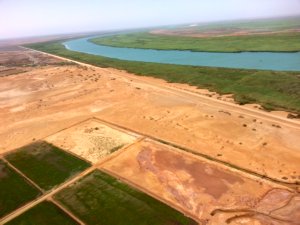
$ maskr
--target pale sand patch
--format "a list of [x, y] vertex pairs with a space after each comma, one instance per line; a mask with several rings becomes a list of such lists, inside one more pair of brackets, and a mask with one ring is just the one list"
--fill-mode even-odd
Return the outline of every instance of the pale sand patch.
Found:
[[18, 106], [10, 109], [10, 112], [19, 112], [25, 110], [25, 106], [23, 105], [19, 106]]
[[[300, 130], [298, 121], [285, 118], [260, 110], [232, 104], [228, 102], [216, 100], [220, 96], [181, 84], [171, 84], [159, 79], [132, 75], [124, 71], [76, 65], [70, 66], [48, 66], [27, 68], [27, 72], [1, 77], [0, 88], [0, 95], [16, 89], [25, 93], [9, 93], [17, 96], [11, 97], [4, 95], [0, 102], [0, 116], [1, 120], [0, 133], [0, 154], [22, 146], [36, 140], [42, 139], [69, 126], [89, 118], [97, 117], [114, 124], [188, 148], [194, 151], [269, 177], [286, 182], [299, 183], [300, 176], [299, 159], [300, 161], [299, 142]], [[16, 113], [10, 113], [11, 109], [25, 104], [25, 109]], [[45, 80], [34, 79], [41, 77]]]
[[59, 147], [72, 152], [76, 154], [93, 163], [97, 162], [102, 158], [108, 155], [114, 151], [122, 147], [135, 141], [137, 137], [136, 135], [128, 134], [118, 130], [114, 129], [96, 121], [90, 120], [81, 124], [55, 134], [47, 138], [46, 137], [46, 141], [51, 143]]

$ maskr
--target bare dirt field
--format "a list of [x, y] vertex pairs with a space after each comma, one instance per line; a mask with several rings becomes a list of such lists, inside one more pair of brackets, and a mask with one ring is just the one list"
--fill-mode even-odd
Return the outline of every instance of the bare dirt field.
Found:
[[19, 73], [23, 73], [34, 69], [30, 67], [37, 66], [54, 65], [58, 65], [64, 63], [63, 61], [56, 58], [50, 57], [41, 53], [36, 52], [23, 49], [23, 48], [16, 46], [9, 46], [5, 47], [0, 47], [0, 77], [19, 74]]
[[300, 195], [285, 188], [268, 183], [261, 180], [243, 176], [235, 171], [192, 155], [149, 140], [145, 140], [132, 146], [124, 152], [113, 159], [103, 164], [101, 168], [149, 193], [154, 195], [159, 198], [178, 208], [197, 219], [202, 224], [216, 224], [221, 225], [230, 222], [233, 224], [297, 224], [300, 220], [300, 216], [297, 210], [300, 206]]
[[[168, 84], [161, 80], [136, 76], [120, 70], [91, 67], [84, 65], [60, 65], [61, 60], [44, 55], [38, 57], [35, 66], [15, 66], [15, 70], [26, 68], [25, 71], [0, 77], [0, 152], [6, 152], [29, 143], [35, 140], [42, 139], [70, 126], [89, 118], [96, 117], [114, 124], [188, 148], [193, 151], [215, 159], [221, 163], [228, 163], [237, 167], [283, 182], [295, 184], [300, 181], [300, 154], [299, 150], [300, 142], [300, 127], [299, 122], [258, 110], [236, 105], [227, 101], [221, 101], [200, 93], [195, 93], [195, 89], [184, 85]], [[27, 51], [17, 53], [34, 57], [37, 52]], [[54, 64], [42, 64], [44, 56], [49, 60], [56, 60]], [[13, 51], [0, 55], [0, 61], [11, 56]]]
[[46, 141], [51, 143], [65, 150], [70, 151], [75, 154], [80, 156], [89, 161], [95, 163], [106, 156], [122, 147], [131, 143], [135, 141], [137, 136], [135, 138], [134, 136], [112, 128], [93, 120], [90, 120], [77, 126], [75, 126], [55, 134], [47, 138], [46, 137]]

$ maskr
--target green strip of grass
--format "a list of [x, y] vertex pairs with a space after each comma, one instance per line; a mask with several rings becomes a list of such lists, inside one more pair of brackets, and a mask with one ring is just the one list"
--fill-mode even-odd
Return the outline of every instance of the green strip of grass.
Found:
[[46, 43], [40, 43], [28, 45], [28, 47], [75, 60], [91, 64], [102, 67], [111, 67], [127, 71], [138, 75], [149, 76], [163, 79], [169, 82], [189, 84], [201, 88], [206, 88], [212, 91], [215, 91], [221, 94], [233, 94], [236, 101], [241, 104], [252, 103], [256, 103], [260, 104], [265, 108], [269, 110], [285, 110], [300, 113], [300, 80], [299, 73], [293, 72], [281, 72], [237, 69], [218, 68], [176, 65], [153, 63], [147, 63], [121, 60], [81, 53], [68, 50], [59, 42], [50, 42]]
[[300, 51], [300, 32], [291, 32], [287, 33], [279, 33], [275, 34], [235, 36], [213, 37], [201, 38], [178, 36], [159, 35], [147, 33], [138, 33], [124, 34], [105, 37], [94, 38], [89, 41], [97, 44], [118, 47], [141, 48], [146, 49], [171, 50], [189, 50], [194, 51], [217, 52], [256, 52], [260, 51], [265, 52], [295, 52]]
[[90, 225], [110, 225], [114, 224], [123, 225], [190, 225], [196, 225], [197, 223], [191, 219], [186, 217], [182, 214], [168, 206], [145, 194], [134, 189], [112, 177], [98, 170], [97, 170], [89, 174], [79, 181], [55, 195], [54, 197], [75, 215], [87, 224]]
[[25, 174], [29, 178], [33, 181], [44, 190], [49, 190], [55, 186], [60, 184], [70, 177], [82, 171], [90, 166], [90, 164], [60, 149], [53, 145], [46, 142], [38, 142], [25, 146], [14, 152], [10, 154], [5, 157], [9, 162]]
[[30, 201], [38, 197], [41, 193], [21, 176], [12, 169], [5, 163], [0, 159], [0, 218], [9, 213], [15, 210]]
[[50, 202], [46, 201], [44, 201], [19, 216], [11, 221], [5, 224], [6, 225], [78, 225], [78, 223], [76, 222], [67, 215], [60, 209], [57, 206]]

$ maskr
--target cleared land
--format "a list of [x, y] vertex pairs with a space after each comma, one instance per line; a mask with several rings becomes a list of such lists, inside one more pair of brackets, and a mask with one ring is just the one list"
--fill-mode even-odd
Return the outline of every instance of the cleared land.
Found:
[[[100, 123], [96, 121], [91, 120], [82, 124], [75, 126], [46, 138], [46, 141], [51, 143], [61, 148], [72, 152], [76, 154], [93, 163], [98, 162], [102, 158], [117, 150], [125, 145], [129, 144], [136, 140], [135, 137], [115, 129], [113, 129]], [[99, 107], [95, 107], [94, 111], [95, 110], [99, 110]]]
[[240, 104], [255, 103], [261, 104], [266, 110], [286, 110], [300, 113], [300, 84], [299, 73], [295, 72], [284, 72], [264, 71], [252, 70], [230, 69], [173, 65], [128, 61], [120, 60], [70, 51], [65, 48], [60, 42], [45, 43], [30, 45], [30, 47], [35, 49], [87, 63], [103, 67], [112, 67], [133, 73], [137, 75], [148, 76], [163, 79], [168, 82], [188, 84], [200, 88], [206, 88], [211, 91], [215, 91], [221, 94], [232, 94], [235, 101]]
[[[229, 103], [233, 100], [228, 96], [221, 96], [215, 93], [182, 84], [167, 83], [163, 80], [138, 76], [122, 71], [110, 68], [107, 69], [80, 64], [78, 65], [54, 65], [27, 67], [28, 71], [0, 78], [0, 118], [2, 118], [0, 128], [0, 152], [4, 153], [36, 140], [48, 137], [69, 127], [74, 127], [87, 119], [97, 117], [125, 128], [161, 139], [185, 147], [187, 151], [192, 151], [193, 155], [186, 160], [193, 163], [195, 155], [201, 155], [210, 159], [208, 164], [225, 165], [221, 171], [226, 174], [233, 167], [239, 170], [253, 171], [259, 175], [253, 177], [264, 185], [276, 186], [276, 180], [284, 182], [294, 190], [299, 189], [300, 169], [299, 141], [300, 131], [299, 122], [258, 110], [249, 106], [241, 106]], [[284, 211], [276, 210], [276, 214], [281, 213], [280, 218], [286, 218], [286, 215], [294, 215], [291, 210], [297, 211], [298, 198], [290, 198], [290, 192], [276, 190], [266, 199], [281, 196], [280, 199], [291, 199], [290, 210], [283, 206]], [[223, 222], [232, 217], [232, 211], [221, 210], [212, 212], [216, 218], [224, 217]], [[247, 209], [243, 211], [239, 208], [235, 215], [247, 214], [244, 224], [248, 222], [251, 213], [257, 218], [257, 208], [254, 213]], [[202, 177], [207, 173], [205, 166], [197, 170]], [[274, 179], [272, 184], [267, 184], [263, 176]], [[242, 180], [248, 180], [247, 173], [240, 173]], [[205, 190], [195, 188], [197, 197]], [[232, 218], [231, 224], [240, 224], [240, 218], [236, 220]], [[193, 202], [194, 195], [187, 196], [187, 202]], [[155, 174], [151, 173], [143, 167], [148, 179], [148, 173], [155, 178]], [[169, 195], [168, 191], [160, 193], [159, 197]], [[127, 154], [127, 149], [113, 156]], [[271, 200], [271, 207], [278, 205]], [[52, 195], [50, 191], [43, 200]], [[160, 186], [157, 182], [153, 191]], [[182, 169], [184, 179], [186, 169]], [[256, 225], [260, 222], [252, 218]], [[276, 112], [286, 116], [285, 112]], [[215, 98], [225, 99], [220, 102]], [[228, 183], [222, 180], [217, 183]], [[128, 164], [125, 170], [132, 166]], [[204, 187], [200, 181], [199, 187]], [[15, 68], [22, 68], [21, 64]], [[197, 158], [195, 164], [201, 160]], [[193, 183], [192, 178], [187, 181]], [[285, 224], [281, 220], [277, 223]], [[152, 156], [156, 155], [154, 149]], [[244, 203], [248, 199], [242, 199]], [[219, 171], [214, 168], [213, 172]], [[237, 191], [242, 190], [237, 187]]]
[[39, 141], [29, 145], [23, 147], [19, 149], [14, 152], [7, 155], [5, 157], [11, 164], [21, 171], [29, 178], [33, 181], [40, 187], [45, 190], [48, 190], [59, 184], [63, 182], [69, 178], [82, 171], [90, 166], [88, 163], [69, 154], [55, 146], [46, 142]]
[[250, 35], [215, 37], [195, 38], [197, 37], [188, 37], [177, 35], [163, 35], [162, 31], [161, 34], [142, 33], [126, 34], [91, 39], [90, 41], [96, 44], [118, 47], [140, 48], [145, 49], [172, 50], [185, 50], [211, 52], [256, 52], [260, 51], [265, 52], [295, 52], [300, 51], [300, 32], [293, 32], [269, 34]]
[[15, 67], [22, 66], [24, 71], [27, 71], [28, 67], [34, 66], [37, 65], [41, 66], [52, 65], [61, 65], [70, 64], [72, 63], [64, 62], [55, 58], [51, 58], [41, 53], [26, 50], [20, 47], [10, 47], [9, 49], [7, 48], [0, 48], [0, 66], [1, 70], [0, 70], [4, 77], [6, 75], [4, 72], [5, 70], [12, 69]]
[[[259, 179], [248, 178], [232, 170], [186, 153], [152, 141], [143, 141], [131, 147], [116, 157], [102, 165], [101, 168], [120, 178], [125, 180], [140, 188], [144, 191], [149, 192], [186, 212], [196, 218], [203, 224], [225, 224], [229, 222], [233, 222], [233, 224], [278, 224], [297, 224], [300, 220], [300, 215], [296, 211], [300, 206], [300, 194], [278, 186], [272, 185]], [[280, 217], [280, 221], [276, 220]]]
[[45, 201], [41, 203], [30, 209], [18, 217], [11, 221], [5, 224], [8, 225], [78, 225], [78, 223], [73, 220], [60, 209], [52, 203], [47, 201]]
[[38, 66], [55, 65], [59, 66], [71, 64], [70, 62], [64, 62], [55, 58], [46, 56], [47, 55], [36, 52], [27, 50], [17, 46], [9, 46], [7, 47], [0, 47], [0, 77], [2, 77], [19, 74], [27, 72], [31, 70], [30, 68], [34, 66]]
[[174, 225], [196, 225], [197, 223], [191, 219], [186, 217], [180, 213], [166, 205], [141, 192], [133, 189], [127, 185], [104, 173], [96, 170], [79, 181], [55, 195], [55, 198], [64, 206], [88, 225], [95, 225], [102, 224], [109, 225], [113, 224], [124, 225], [140, 224], [147, 225], [163, 225], [167, 224]]
[[[299, 183], [300, 170], [299, 165], [300, 157], [299, 153], [300, 139], [299, 122], [258, 110], [222, 101], [217, 101], [216, 98], [232, 101], [230, 97], [226, 97], [220, 95], [183, 84], [167, 83], [162, 80], [146, 77], [136, 76], [121, 70], [92, 67], [85, 65], [71, 65], [67, 66], [47, 66], [30, 68], [30, 71], [24, 73], [0, 78], [0, 115], [1, 119], [0, 136], [1, 143], [0, 150], [3, 153], [30, 143], [34, 139], [42, 139], [70, 126], [89, 118], [98, 117], [112, 123], [149, 135], [186, 147], [198, 154], [202, 154], [250, 171], [288, 183]], [[286, 113], [276, 112], [282, 114], [286, 117]]]
[[33, 186], [20, 175], [16, 172], [0, 159], [0, 218], [25, 204], [30, 201], [35, 199], [41, 194], [40, 191]]

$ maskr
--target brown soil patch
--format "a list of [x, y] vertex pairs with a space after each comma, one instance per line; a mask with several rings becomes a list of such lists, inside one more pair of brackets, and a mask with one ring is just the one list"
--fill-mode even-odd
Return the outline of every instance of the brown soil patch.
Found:
[[65, 130], [61, 132], [55, 134], [45, 139], [48, 142], [60, 147], [61, 148], [70, 151], [75, 154], [80, 156], [85, 159], [93, 163], [97, 162], [102, 158], [108, 155], [119, 148], [129, 144], [135, 141], [137, 136], [134, 136], [109, 127], [96, 121], [90, 120], [79, 125]]
[[[48, 65], [36, 64], [41, 66], [30, 67], [16, 66], [18, 70], [26, 67], [26, 71], [10, 76], [0, 77], [0, 152], [4, 153], [27, 144], [35, 140], [42, 139], [63, 129], [86, 119], [96, 117], [115, 124], [186, 147], [194, 151], [263, 175], [286, 182], [296, 183], [300, 181], [300, 154], [299, 150], [300, 142], [300, 126], [297, 122], [263, 112], [217, 100], [213, 97], [209, 97], [209, 93], [195, 93], [195, 89], [186, 85], [170, 84], [158, 79], [138, 76], [114, 69], [107, 69], [77, 65], [62, 65], [52, 64]], [[13, 57], [6, 53], [5, 58]]]
[[[159, 172], [156, 170], [165, 170], [166, 168], [169, 170], [175, 170], [178, 168], [185, 168], [185, 173], [189, 176], [193, 177], [193, 181], [196, 186], [201, 186], [204, 188], [204, 192], [212, 196], [216, 199], [219, 199], [222, 195], [228, 191], [228, 184], [233, 184], [237, 182], [243, 182], [243, 180], [238, 177], [228, 173], [219, 169], [209, 167], [207, 164], [199, 161], [197, 162], [188, 162], [181, 159], [177, 155], [170, 151], [158, 150], [153, 153], [150, 147], [144, 147], [137, 156], [137, 160], [141, 168], [149, 169], [153, 172]], [[157, 169], [152, 163], [152, 156], [155, 163], [161, 167]], [[220, 179], [214, 179], [218, 177]]]
[[[280, 217], [283, 222], [296, 222], [299, 216], [295, 211], [298, 209], [298, 203], [293, 199], [298, 199], [299, 195], [283, 188], [277, 188], [261, 180], [255, 180], [251, 178], [227, 169], [227, 168], [201, 159], [191, 155], [152, 141], [144, 141], [130, 147], [129, 149], [101, 166], [101, 168], [123, 179], [152, 194], [198, 219], [206, 224], [226, 224], [226, 221], [233, 221], [239, 224], [243, 220], [247, 219], [253, 225], [255, 220], [262, 224], [266, 221], [271, 224], [275, 218]], [[235, 218], [236, 215], [248, 213], [247, 217]], [[284, 207], [286, 215], [278, 213]], [[291, 216], [286, 216], [288, 211]]]
[[16, 49], [17, 50], [8, 49], [10, 50], [6, 49], [1, 51], [1, 47], [0, 50], [0, 68], [2, 65], [2, 69], [3, 71], [3, 67], [9, 68], [13, 67], [22, 66], [43, 65], [56, 64], [61, 63], [64, 61], [51, 57], [50, 57], [44, 54], [37, 52], [23, 49], [19, 47], [15, 47]]

